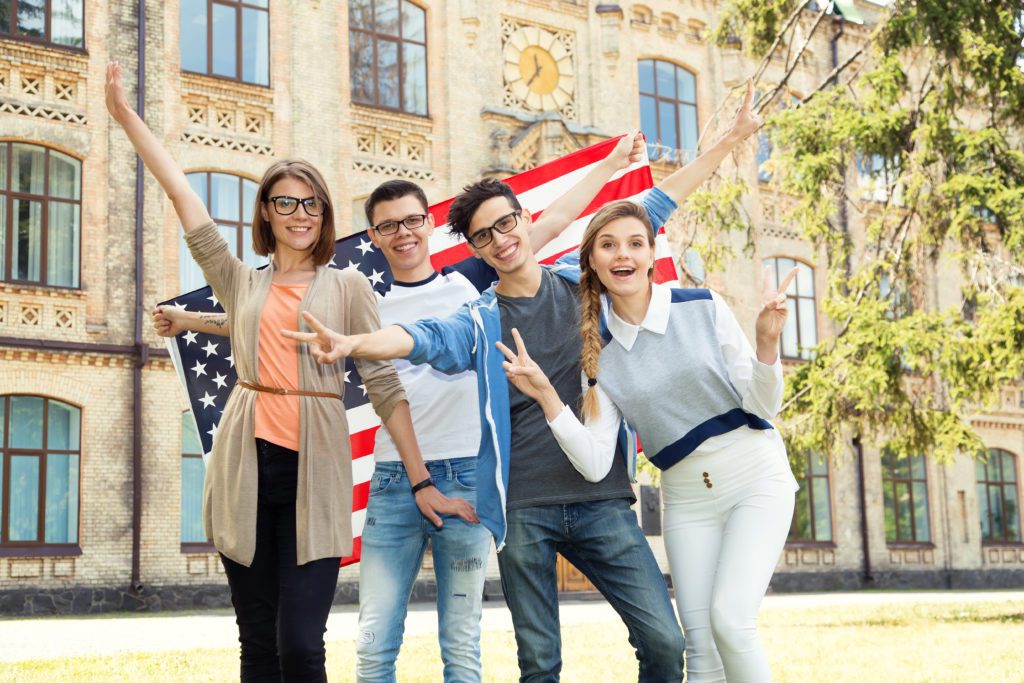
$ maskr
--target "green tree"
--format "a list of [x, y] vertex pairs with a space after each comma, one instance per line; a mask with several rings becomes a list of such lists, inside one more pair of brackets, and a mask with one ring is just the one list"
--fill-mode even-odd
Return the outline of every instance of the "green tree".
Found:
[[[792, 451], [841, 452], [850, 435], [860, 437], [899, 454], [926, 452], [943, 461], [957, 452], [980, 453], [984, 448], [967, 417], [996, 400], [999, 387], [1024, 377], [1024, 86], [1024, 0], [895, 0], [869, 20], [866, 39], [844, 38], [830, 74], [796, 104], [778, 105], [804, 50], [814, 38], [828, 39], [857, 16], [851, 0], [835, 4], [804, 0], [728, 0], [711, 37], [722, 46], [741, 42], [746, 53], [761, 61], [754, 80], [760, 80], [770, 59], [785, 59], [785, 76], [758, 101], [773, 146], [772, 181], [793, 201], [783, 220], [825, 255], [829, 285], [820, 305], [835, 324], [835, 335], [823, 336], [810, 360], [789, 373], [783, 417]], [[697, 246], [727, 243], [726, 232], [750, 229], [738, 205], [737, 178], [724, 178], [713, 190], [695, 196], [694, 212], [704, 231]], [[961, 305], [941, 309], [929, 303], [927, 281], [952, 263], [966, 282]], [[854, 179], [858, 170], [870, 183], [869, 194]], [[854, 215], [866, 228], [853, 234], [850, 224]], [[721, 247], [710, 253], [712, 267], [722, 259]]]

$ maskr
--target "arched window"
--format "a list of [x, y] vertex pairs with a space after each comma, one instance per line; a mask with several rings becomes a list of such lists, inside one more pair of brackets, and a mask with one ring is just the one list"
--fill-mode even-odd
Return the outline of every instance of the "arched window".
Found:
[[48, 148], [32, 144], [13, 142], [0, 142], [0, 280], [4, 281], [78, 288], [80, 273], [81, 225], [81, 162], [75, 158]]
[[406, 0], [349, 0], [350, 82], [352, 102], [427, 116], [426, 13], [424, 9]]
[[695, 74], [673, 63], [660, 60], [648, 59], [638, 61], [638, 76], [641, 122], [641, 129], [647, 139], [650, 159], [663, 159], [676, 163], [687, 163], [696, 157], [698, 134]]
[[201, 443], [194, 419], [189, 411], [182, 412], [181, 467], [180, 541], [183, 546], [189, 544], [205, 544], [209, 542], [206, 536], [202, 519], [202, 501], [205, 471]]
[[799, 489], [796, 496], [793, 520], [788, 538], [788, 542], [825, 543], [833, 541], [830, 495], [829, 466], [827, 457], [817, 453], [809, 453], [806, 457], [803, 475], [799, 480]]
[[179, 41], [181, 66], [182, 70], [237, 80], [258, 85], [269, 85], [269, 0], [181, 0]]
[[[255, 267], [266, 263], [268, 259], [255, 254], [252, 243], [252, 224], [258, 184], [252, 180], [224, 173], [208, 172], [187, 173], [188, 181], [207, 207], [220, 232], [238, 258]], [[180, 286], [182, 291], [190, 291], [206, 285], [205, 278], [182, 240], [180, 244], [179, 259]]]
[[1012, 453], [1001, 449], [989, 449], [986, 460], [976, 459], [976, 474], [978, 499], [982, 538], [984, 542], [995, 543], [1020, 543], [1021, 535], [1016, 458]]
[[899, 458], [889, 451], [882, 453], [882, 484], [885, 510], [884, 514], [887, 543], [922, 543], [930, 541], [930, 529], [928, 495], [925, 457], [920, 454]]
[[817, 345], [816, 310], [813, 267], [791, 258], [778, 257], [765, 259], [764, 265], [770, 269], [773, 288], [777, 285], [795, 265], [798, 269], [797, 275], [786, 291], [788, 314], [781, 338], [781, 355], [786, 358], [807, 359], [813, 357], [813, 348]]
[[77, 546], [79, 525], [79, 482], [81, 413], [78, 408], [56, 400], [38, 396], [10, 395], [0, 397], [0, 479], [0, 547], [28, 547], [48, 545]]
[[83, 28], [84, 4], [83, 0], [8, 0], [0, 3], [0, 36], [19, 38], [77, 48], [84, 48], [84, 32]]

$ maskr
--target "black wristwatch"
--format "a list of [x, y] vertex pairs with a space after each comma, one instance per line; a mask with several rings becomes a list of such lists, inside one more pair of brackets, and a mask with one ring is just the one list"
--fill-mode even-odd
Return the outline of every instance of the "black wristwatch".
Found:
[[414, 495], [419, 491], [429, 487], [436, 486], [432, 478], [428, 476], [427, 478], [414, 485], [411, 490]]

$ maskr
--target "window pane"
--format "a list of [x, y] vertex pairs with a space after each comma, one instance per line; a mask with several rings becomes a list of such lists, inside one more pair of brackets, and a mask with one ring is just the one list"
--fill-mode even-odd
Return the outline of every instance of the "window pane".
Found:
[[915, 540], [919, 542], [926, 542], [930, 540], [930, 529], [928, 509], [928, 497], [926, 484], [922, 482], [913, 483]]
[[242, 179], [242, 208], [243, 222], [250, 224], [253, 222], [258, 184], [250, 180]]
[[202, 504], [204, 469], [204, 464], [202, 458], [192, 457], [182, 457], [181, 462], [181, 509], [180, 530], [182, 543], [199, 543], [207, 541], [202, 521]]
[[236, 226], [220, 225], [217, 226], [220, 234], [228, 244], [231, 251], [237, 255], [238, 233]]
[[427, 114], [426, 89], [427, 72], [426, 67], [426, 50], [425, 46], [407, 43], [403, 43], [403, 58], [402, 67], [403, 89], [403, 110], [410, 113], [423, 115]]
[[0, 0], [0, 32], [5, 33], [10, 33], [10, 28], [9, 14], [10, 10], [10, 0]]
[[372, 0], [349, 0], [349, 20], [350, 26], [364, 28], [372, 30], [373, 25], [372, 10]]
[[202, 455], [203, 452], [198, 432], [193, 418], [190, 412], [186, 411], [182, 413], [182, 438], [181, 453], [188, 455]]
[[905, 483], [895, 483], [895, 489], [897, 520], [897, 537], [902, 540], [906, 540], [912, 538], [910, 495], [909, 486]]
[[828, 479], [819, 477], [814, 477], [813, 482], [814, 516], [814, 541], [832, 541], [831, 525], [830, 506], [828, 488]]
[[676, 71], [677, 75], [677, 88], [678, 99], [684, 102], [692, 103], [696, 103], [695, 84], [695, 78], [693, 74], [682, 68], [677, 67]]
[[48, 404], [47, 437], [46, 450], [79, 450], [80, 423], [80, 413], [79, 408], [56, 401], [50, 400]]
[[658, 142], [658, 135], [657, 116], [655, 100], [653, 97], [641, 95], [639, 99], [640, 109], [640, 113], [641, 129], [648, 142], [649, 148], [653, 145]]
[[[211, 173], [211, 196], [209, 206], [211, 216], [214, 220], [235, 221], [240, 221], [240, 190], [239, 183], [241, 179], [237, 176], [219, 173]], [[234, 242], [229, 242], [234, 252]]]
[[1001, 453], [1002, 459], [1002, 480], [1005, 482], [1016, 482], [1015, 460], [1012, 454], [1003, 450]]
[[788, 314], [786, 319], [781, 337], [782, 345], [782, 355], [787, 357], [794, 358], [799, 357], [798, 344], [796, 310], [796, 304], [793, 299], [787, 299], [786, 303]]
[[977, 481], [983, 481], [987, 480], [985, 468], [985, 462], [979, 458], [975, 460], [975, 473]]
[[[4, 447], [5, 439], [5, 434], [7, 421], [6, 420], [6, 406], [7, 402], [5, 397], [0, 396], [0, 448]], [[2, 482], [2, 475], [0, 475], [0, 482]], [[1, 456], [0, 460], [2, 460]]]
[[356, 31], [350, 31], [350, 61], [351, 95], [354, 102], [369, 104], [375, 104], [373, 75], [374, 67], [374, 55], [372, 35]]
[[[0, 144], [0, 191], [9, 189], [7, 182], [8, 145], [4, 144]], [[4, 0], [0, 0], [0, 13], [2, 13], [4, 5], [3, 4]]]
[[46, 0], [19, 0], [17, 4], [17, 21], [18, 33], [25, 36], [41, 38], [45, 37], [45, 10]]
[[0, 280], [6, 279], [6, 242], [9, 229], [6, 213], [7, 205], [6, 197], [0, 195]]
[[268, 11], [254, 9], [242, 9], [242, 81], [264, 85], [269, 85], [269, 46]]
[[83, 0], [51, 0], [51, 41], [58, 44], [80, 48], [84, 47], [83, 36]]
[[206, 286], [205, 278], [201, 270], [192, 257], [186, 245], [183, 237], [184, 233], [180, 230], [181, 236], [179, 243], [179, 286], [182, 291], [187, 292]]
[[258, 255], [253, 248], [252, 233], [251, 226], [245, 225], [242, 227], [243, 233], [242, 253], [241, 258], [245, 264], [258, 268], [266, 264], [270, 261], [267, 257]]
[[680, 147], [684, 150], [684, 158], [680, 160], [687, 163], [696, 158], [698, 138], [696, 108], [691, 106], [680, 106], [681, 143]]
[[76, 543], [78, 526], [79, 470], [79, 455], [48, 455], [46, 464], [45, 513], [45, 522], [44, 543]]
[[800, 343], [805, 350], [816, 345], [816, 321], [814, 299], [800, 298], [798, 302]]
[[673, 150], [679, 147], [676, 122], [676, 107], [673, 103], [669, 103], [658, 100], [659, 114], [659, 140], [661, 144]]
[[378, 104], [386, 107], [399, 108], [400, 104], [399, 97], [398, 42], [384, 40], [377, 40], [377, 72]]
[[207, 173], [200, 172], [198, 173], [191, 173], [187, 174], [188, 181], [193, 190], [197, 193], [204, 204], [208, 207], [209, 203], [207, 193]]
[[43, 449], [43, 413], [44, 399], [39, 397], [23, 396], [10, 396], [10, 447], [17, 448]]
[[910, 470], [909, 459], [905, 456], [897, 455], [899, 456], [894, 456], [893, 464], [894, 464], [893, 476], [898, 479], [910, 479]]
[[13, 217], [15, 221], [15, 233], [12, 249], [12, 279], [21, 280], [39, 281], [41, 269], [42, 209], [42, 203], [16, 199], [13, 203]]
[[985, 539], [991, 539], [990, 516], [990, 512], [987, 493], [987, 487], [983, 484], [978, 484], [977, 489], [977, 495], [979, 507], [979, 514], [982, 538]]
[[638, 64], [638, 74], [639, 92], [643, 94], [654, 94], [654, 64], [653, 60], [641, 60]]
[[236, 12], [235, 8], [217, 4], [212, 4], [212, 58], [211, 73], [236, 78], [237, 74], [237, 46], [236, 41], [237, 35]]
[[425, 11], [421, 8], [409, 2], [402, 2], [402, 32], [403, 38], [409, 40], [426, 41], [425, 26]]
[[758, 169], [758, 181], [767, 182], [772, 178], [771, 173], [765, 168], [763, 168], [764, 164], [769, 161], [771, 157], [772, 147], [770, 137], [767, 133], [762, 132], [759, 135], [756, 161]]
[[399, 36], [399, 0], [376, 0], [375, 5], [375, 28], [377, 33], [395, 36]]
[[991, 513], [992, 527], [991, 531], [993, 538], [1001, 540], [1005, 538], [1005, 529], [1003, 516], [1002, 495], [1002, 487], [998, 486], [991, 486], [988, 488], [989, 500], [989, 508]]
[[9, 541], [38, 541], [39, 486], [39, 458], [35, 456], [16, 455], [10, 457], [10, 504], [8, 512], [9, 526]]
[[676, 99], [675, 76], [675, 65], [667, 62], [656, 61], [655, 64], [657, 95], [662, 98]]
[[180, 37], [179, 41], [181, 68], [188, 71], [203, 72], [208, 72], [207, 57], [207, 17], [208, 5], [207, 0], [181, 0], [180, 15]]
[[14, 144], [13, 149], [12, 189], [18, 192], [42, 195], [45, 189], [45, 149], [40, 147], [20, 144]]
[[884, 520], [886, 541], [890, 542], [898, 540], [896, 525], [896, 517], [895, 515], [896, 503], [893, 497], [892, 488], [892, 484], [888, 482], [884, 482], [883, 488], [884, 500]]
[[81, 164], [77, 159], [61, 153], [50, 151], [50, 182], [48, 193], [50, 197], [63, 198], [75, 200], [80, 199], [81, 177], [80, 178]]
[[806, 480], [800, 482], [800, 486], [796, 494], [794, 522], [790, 534], [790, 539], [807, 540], [811, 538], [810, 527], [810, 505], [807, 484]]
[[916, 454], [911, 459], [911, 474], [913, 479], [922, 480], [926, 478], [925, 460], [924, 456], [920, 454]]
[[810, 466], [810, 470], [813, 474], [820, 475], [828, 475], [828, 462], [826, 457], [821, 454], [813, 453], [809, 456]]
[[1012, 487], [1005, 487], [1004, 490], [1005, 523], [1007, 531], [1006, 539], [1010, 541], [1021, 541], [1021, 535], [1018, 500], [1016, 489]]
[[48, 212], [47, 261], [47, 284], [58, 286], [79, 287], [80, 237], [80, 205], [63, 202], [50, 202]]
[[804, 264], [798, 264], [798, 270], [796, 280], [796, 288], [795, 292], [801, 296], [813, 297], [815, 293], [813, 277], [813, 269]]

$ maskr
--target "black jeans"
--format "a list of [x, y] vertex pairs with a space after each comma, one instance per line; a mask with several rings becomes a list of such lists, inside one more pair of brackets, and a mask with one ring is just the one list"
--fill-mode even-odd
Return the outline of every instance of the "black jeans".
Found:
[[221, 555], [231, 592], [241, 646], [241, 678], [242, 682], [326, 681], [324, 635], [338, 577], [340, 558], [325, 558], [297, 566], [295, 509], [297, 476], [297, 452], [257, 439], [259, 481], [256, 548], [251, 566], [245, 567]]

